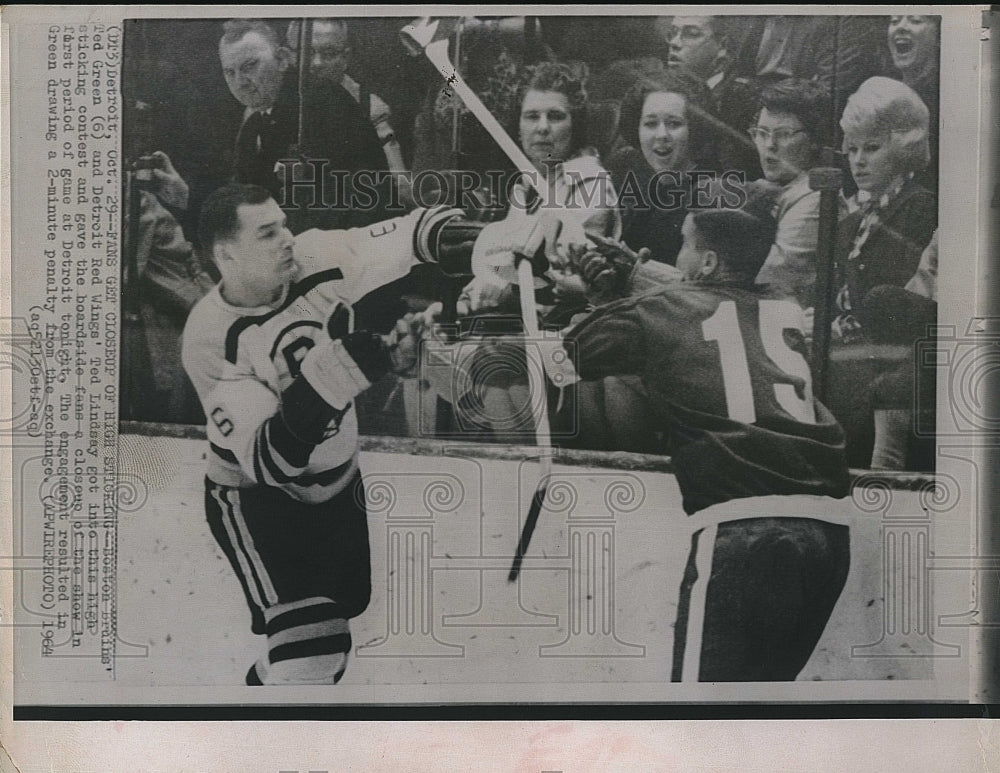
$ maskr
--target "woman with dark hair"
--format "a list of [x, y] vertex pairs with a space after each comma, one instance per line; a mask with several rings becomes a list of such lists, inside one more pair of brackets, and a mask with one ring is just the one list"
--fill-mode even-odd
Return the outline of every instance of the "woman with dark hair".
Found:
[[[603, 168], [594, 149], [587, 144], [587, 96], [585, 88], [586, 69], [581, 66], [545, 62], [529, 69], [520, 93], [517, 133], [521, 147], [535, 169], [531, 181], [520, 180], [509, 188], [509, 212], [498, 232], [517, 233], [530, 231], [535, 213], [549, 211], [561, 220], [560, 244], [586, 244], [587, 235], [619, 237], [620, 229], [616, 192], [609, 173]], [[506, 282], [481, 277], [470, 283], [464, 294], [469, 311], [517, 300]], [[549, 275], [556, 282], [556, 292], [566, 299], [572, 295], [583, 301], [583, 289], [575, 276], [553, 270]]]
[[772, 213], [778, 224], [775, 242], [757, 278], [758, 283], [774, 285], [805, 308], [814, 308], [820, 192], [809, 188], [808, 171], [818, 165], [820, 149], [830, 144], [832, 133], [829, 118], [832, 108], [829, 89], [819, 82], [788, 78], [765, 86], [760, 95], [762, 107], [749, 133], [756, 146], [765, 179], [750, 185], [752, 191], [775, 197]]
[[930, 159], [925, 169], [915, 175], [917, 182], [935, 194], [938, 186], [938, 128], [940, 116], [939, 70], [940, 62], [940, 17], [931, 15], [895, 15], [890, 18], [887, 33], [888, 51], [893, 67], [887, 69], [886, 75], [900, 80], [915, 91], [927, 106], [929, 112], [928, 137]]
[[640, 80], [624, 98], [620, 112], [619, 131], [628, 146], [617, 153], [608, 163], [623, 211], [623, 241], [633, 249], [650, 248], [653, 260], [673, 265], [682, 244], [681, 227], [694, 199], [699, 178], [691, 172], [714, 172], [718, 171], [716, 121], [712, 111], [712, 99], [707, 87], [694, 76], [683, 70], [674, 69]]

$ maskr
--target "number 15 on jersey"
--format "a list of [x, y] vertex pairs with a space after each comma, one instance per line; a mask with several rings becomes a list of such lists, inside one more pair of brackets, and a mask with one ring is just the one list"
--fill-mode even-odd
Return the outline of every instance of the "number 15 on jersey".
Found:
[[[763, 345], [763, 354], [794, 383], [772, 381], [770, 387], [777, 405], [795, 419], [804, 423], [815, 424], [816, 420], [812, 397], [811, 376], [808, 365], [803, 355], [790, 347], [785, 339], [785, 330], [792, 330], [802, 334], [804, 327], [804, 314], [801, 308], [793, 302], [784, 300], [759, 300], [759, 339]], [[755, 424], [758, 418], [756, 404], [759, 398], [767, 401], [770, 395], [755, 395], [746, 342], [740, 327], [736, 301], [724, 299], [713, 314], [701, 324], [704, 341], [717, 341], [728, 415], [730, 419], [747, 424]]]

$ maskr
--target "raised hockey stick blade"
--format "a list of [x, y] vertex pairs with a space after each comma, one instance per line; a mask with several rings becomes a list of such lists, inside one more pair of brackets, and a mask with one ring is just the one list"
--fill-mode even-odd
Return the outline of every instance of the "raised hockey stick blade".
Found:
[[400, 38], [411, 55], [416, 56], [423, 53], [500, 147], [515, 166], [527, 179], [527, 184], [533, 184], [537, 171], [522, 150], [511, 138], [473, 90], [468, 85], [448, 58], [448, 35], [454, 26], [452, 20], [421, 17], [402, 27]]

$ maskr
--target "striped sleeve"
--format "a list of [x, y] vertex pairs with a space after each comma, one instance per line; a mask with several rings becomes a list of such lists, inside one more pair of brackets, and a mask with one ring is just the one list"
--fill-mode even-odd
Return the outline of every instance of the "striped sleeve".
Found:
[[343, 273], [343, 282], [337, 288], [338, 296], [351, 305], [370, 292], [406, 275], [414, 265], [420, 262], [414, 252], [414, 237], [425, 210], [418, 210], [405, 216], [379, 222], [365, 227], [346, 230], [327, 231], [316, 229], [307, 230], [295, 238], [295, 256], [302, 269], [302, 277], [335, 267]]
[[205, 407], [208, 417], [207, 432], [212, 451], [222, 459], [241, 468], [243, 473], [260, 485], [282, 488], [298, 484], [315, 448], [329, 436], [338, 433], [340, 419], [352, 408], [349, 401], [339, 409], [329, 405], [304, 378], [299, 377], [278, 397], [260, 382], [253, 380], [223, 381], [206, 397]]
[[343, 281], [337, 288], [338, 295], [349, 304], [353, 304], [369, 293], [408, 274], [411, 268], [420, 263], [438, 261], [435, 252], [436, 234], [442, 225], [461, 211], [440, 206], [429, 209], [418, 209], [404, 216], [375, 223], [365, 227], [338, 231], [308, 230], [296, 237], [295, 256], [302, 269], [302, 278], [335, 268], [342, 272]]

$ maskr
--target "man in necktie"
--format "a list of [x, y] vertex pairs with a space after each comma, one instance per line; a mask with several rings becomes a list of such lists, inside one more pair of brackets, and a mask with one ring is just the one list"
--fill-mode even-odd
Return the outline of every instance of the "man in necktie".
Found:
[[[233, 19], [224, 23], [219, 53], [223, 74], [231, 93], [245, 108], [234, 146], [233, 178], [239, 182], [260, 185], [273, 194], [285, 210], [294, 232], [311, 227], [340, 228], [365, 225], [385, 218], [387, 202], [376, 196], [364, 200], [352, 195], [359, 172], [370, 176], [386, 171], [387, 165], [376, 131], [353, 98], [341, 86], [316, 79], [306, 83], [302, 95], [290, 51], [281, 44], [277, 31], [264, 21], [257, 19]], [[323, 185], [299, 185], [282, 197], [282, 185], [287, 181], [279, 162], [303, 157], [322, 163]], [[312, 179], [314, 165], [303, 165], [295, 172], [306, 171], [305, 180]], [[309, 208], [313, 203], [327, 206]]]
[[255, 184], [272, 188], [275, 180], [274, 169], [267, 169], [262, 156], [264, 126], [267, 115], [258, 111], [253, 111], [245, 119], [240, 129], [236, 143], [236, 152], [235, 171], [238, 182]]

